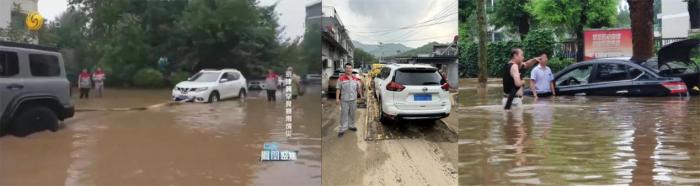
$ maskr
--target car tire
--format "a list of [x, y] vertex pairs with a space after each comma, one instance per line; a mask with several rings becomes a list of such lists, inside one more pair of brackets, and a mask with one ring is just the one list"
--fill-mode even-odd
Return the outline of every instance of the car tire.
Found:
[[384, 112], [383, 113], [383, 108], [382, 104], [381, 99], [378, 99], [378, 104], [379, 118], [379, 122], [382, 124], [389, 124], [389, 122], [390, 122], [388, 118], [386, 118]]
[[244, 102], [246, 100], [247, 96], [247, 92], [245, 90], [241, 89], [239, 93], [239, 101]]
[[208, 100], [208, 103], [214, 103], [220, 101], [220, 97], [218, 92], [215, 91], [211, 93]]
[[18, 115], [13, 119], [12, 126], [12, 131], [16, 136], [20, 137], [24, 137], [34, 132], [39, 131], [44, 129], [48, 129], [54, 132], [58, 130], [59, 124], [59, 120], [55, 113], [50, 109], [46, 107], [42, 106], [30, 106], [26, 107], [19, 111]]

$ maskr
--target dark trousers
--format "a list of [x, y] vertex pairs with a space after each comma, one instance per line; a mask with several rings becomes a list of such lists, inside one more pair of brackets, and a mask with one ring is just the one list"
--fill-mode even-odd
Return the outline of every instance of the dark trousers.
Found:
[[86, 98], [86, 100], [89, 96], [89, 92], [91, 90], [88, 88], [80, 88], [80, 98], [83, 99], [81, 98]]
[[548, 97], [553, 95], [552, 92], [545, 92], [543, 93], [538, 93], [537, 96], [540, 97]]
[[267, 97], [268, 101], [276, 101], [276, 90], [267, 90]]

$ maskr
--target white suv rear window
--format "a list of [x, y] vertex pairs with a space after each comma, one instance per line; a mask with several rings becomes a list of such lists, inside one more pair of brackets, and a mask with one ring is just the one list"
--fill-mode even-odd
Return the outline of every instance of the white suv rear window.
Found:
[[422, 68], [412, 68], [408, 69], [400, 69], [395, 72], [395, 76], [394, 81], [400, 84], [405, 85], [441, 85], [442, 77], [438, 73], [436, 69]]

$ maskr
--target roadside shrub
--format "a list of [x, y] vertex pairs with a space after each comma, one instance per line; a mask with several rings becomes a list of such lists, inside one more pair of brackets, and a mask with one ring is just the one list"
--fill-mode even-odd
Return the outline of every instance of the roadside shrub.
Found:
[[565, 58], [561, 59], [557, 58], [550, 58], [548, 62], [548, 66], [549, 66], [553, 74], [558, 72], [562, 70], [568, 66], [575, 63], [575, 59], [573, 58]]
[[179, 72], [174, 73], [174, 74], [171, 78], [171, 84], [173, 84], [173, 85], [186, 80], [191, 76], [190, 73], [181, 71]]
[[135, 86], [145, 88], [158, 88], [163, 87], [164, 83], [163, 82], [163, 74], [160, 72], [154, 69], [150, 68], [146, 68], [137, 71], [132, 80]]
[[502, 77], [502, 71], [503, 65], [510, 61], [510, 52], [512, 48], [522, 48], [522, 43], [513, 41], [502, 41], [498, 42], [491, 43], [488, 47], [488, 65], [489, 77]]
[[472, 78], [477, 77], [478, 73], [478, 44], [471, 42], [464, 42], [460, 47], [460, 54], [459, 52], [460, 59], [459, 63], [461, 63], [459, 67], [461, 72], [462, 77]]

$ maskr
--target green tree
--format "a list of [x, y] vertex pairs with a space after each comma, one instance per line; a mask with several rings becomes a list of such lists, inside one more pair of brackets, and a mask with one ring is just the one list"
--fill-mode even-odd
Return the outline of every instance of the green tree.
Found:
[[377, 63], [379, 63], [378, 59], [371, 54], [361, 49], [357, 48], [354, 50], [353, 59], [356, 64], [363, 64], [367, 65]]
[[583, 34], [584, 28], [597, 28], [613, 26], [616, 23], [617, 7], [618, 0], [532, 0], [527, 6], [528, 11], [543, 25], [561, 29], [565, 32], [574, 35], [577, 42], [578, 53], [577, 54], [577, 61], [583, 60], [584, 53], [583, 50]]
[[524, 39], [530, 30], [531, 24], [531, 17], [529, 12], [524, 8], [530, 0], [500, 0], [496, 2], [496, 3], [489, 21], [498, 28], [504, 27], [509, 29], [514, 30], [518, 33], [521, 39]]

